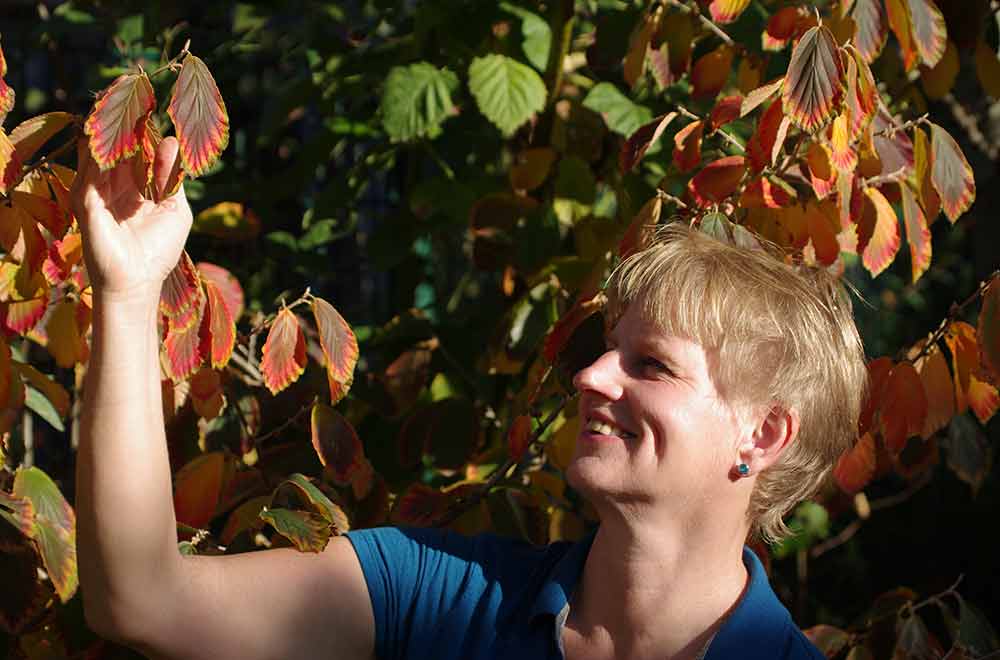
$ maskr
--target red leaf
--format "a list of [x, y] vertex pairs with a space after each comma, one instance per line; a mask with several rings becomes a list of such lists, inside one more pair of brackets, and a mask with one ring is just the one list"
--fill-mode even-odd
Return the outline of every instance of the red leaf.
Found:
[[701, 142], [704, 123], [699, 120], [689, 124], [676, 133], [674, 138], [675, 146], [673, 153], [673, 162], [680, 172], [687, 172], [695, 168], [701, 162]]
[[834, 477], [841, 490], [850, 495], [860, 492], [873, 478], [876, 468], [876, 459], [875, 442], [871, 433], [865, 433], [852, 448], [845, 452], [839, 459], [834, 469]]
[[976, 191], [973, 171], [960, 148], [950, 134], [938, 125], [932, 123], [931, 149], [932, 159], [931, 180], [940, 197], [941, 203], [947, 217], [953, 223], [970, 207], [976, 196]]
[[532, 424], [530, 416], [526, 415], [519, 415], [513, 422], [508, 433], [508, 448], [511, 458], [518, 460], [522, 458], [528, 448], [532, 432]]
[[297, 380], [305, 368], [307, 359], [304, 335], [297, 318], [293, 312], [287, 308], [282, 308], [278, 313], [270, 329], [263, 348], [263, 355], [261, 363], [261, 370], [265, 384], [272, 394], [276, 394]]
[[169, 377], [176, 383], [185, 380], [199, 368], [203, 361], [202, 344], [199, 332], [204, 311], [206, 305], [204, 297], [200, 297], [197, 303], [180, 316], [173, 320], [168, 318], [166, 335], [163, 346], [166, 357], [165, 367]]
[[182, 251], [181, 256], [177, 264], [167, 276], [162, 287], [159, 308], [161, 313], [173, 321], [186, 317], [190, 320], [192, 310], [199, 309], [204, 298], [197, 269], [186, 251]]
[[217, 418], [225, 406], [225, 399], [220, 372], [210, 368], [202, 368], [190, 378], [190, 394], [193, 407], [196, 413], [205, 420], [211, 420]]
[[625, 232], [618, 246], [618, 256], [623, 259], [646, 246], [647, 242], [660, 218], [662, 207], [662, 199], [657, 195], [650, 199], [636, 215]]
[[869, 188], [864, 191], [867, 197], [865, 214], [874, 213], [874, 231], [870, 239], [865, 246], [862, 257], [863, 263], [874, 277], [881, 273], [893, 260], [900, 246], [900, 239], [898, 227], [898, 219], [892, 207], [886, 198], [875, 188]]
[[196, 266], [204, 281], [209, 281], [215, 284], [219, 291], [232, 319], [237, 322], [243, 311], [244, 307], [244, 292], [237, 278], [225, 268], [208, 262], [199, 262]]
[[935, 433], [948, 425], [956, 412], [955, 387], [949, 370], [941, 350], [935, 346], [929, 350], [928, 354], [915, 364], [927, 396], [928, 409], [921, 435], [923, 439], [928, 439]]
[[945, 53], [947, 38], [947, 31], [944, 18], [933, 0], [908, 0], [910, 15], [915, 46], [924, 64], [929, 67], [935, 67]]
[[995, 385], [1000, 385], [1000, 276], [995, 276], [989, 284], [982, 297], [982, 307], [978, 318], [976, 336], [980, 348], [981, 362], [983, 369], [983, 377]]
[[743, 100], [740, 95], [730, 95], [720, 99], [712, 110], [710, 115], [709, 122], [711, 130], [716, 130], [740, 117]]
[[334, 483], [343, 486], [349, 485], [356, 472], [362, 468], [365, 459], [362, 445], [354, 429], [347, 419], [329, 406], [317, 402], [313, 408], [311, 418], [311, 431], [312, 443], [319, 459]]
[[688, 189], [699, 206], [706, 207], [723, 200], [737, 191], [746, 171], [746, 164], [743, 156], [728, 156], [709, 163], [688, 182]]
[[619, 164], [622, 172], [631, 171], [641, 160], [651, 145], [657, 142], [665, 129], [678, 114], [674, 112], [670, 112], [659, 117], [636, 130], [624, 143], [619, 158]]
[[121, 161], [137, 153], [141, 148], [148, 115], [155, 109], [156, 101], [151, 84], [145, 73], [122, 74], [99, 96], [84, 126], [85, 134], [91, 138], [89, 144], [92, 156], [103, 171], [109, 169]]
[[[774, 157], [781, 148], [787, 128], [786, 118], [782, 111], [782, 104], [776, 101], [771, 103], [767, 110], [761, 115], [757, 129], [748, 142], [747, 147], [747, 153], [753, 172], [758, 172], [774, 162]], [[784, 132], [781, 130], [784, 124]]]
[[184, 168], [189, 175], [196, 177], [205, 173], [215, 162], [228, 143], [229, 135], [229, 119], [222, 96], [209, 70], [202, 60], [188, 53], [176, 82], [167, 111], [175, 126]]
[[789, 6], [781, 9], [771, 16], [762, 35], [762, 48], [767, 51], [780, 51], [795, 37], [800, 30], [803, 16], [799, 7]]
[[975, 329], [970, 325], [961, 320], [950, 323], [944, 335], [944, 339], [951, 355], [952, 363], [952, 371], [955, 385], [956, 405], [956, 414], [961, 414], [967, 411], [969, 404], [968, 397], [972, 376], [975, 371], [979, 361], [979, 349]]
[[758, 177], [748, 184], [742, 192], [739, 203], [741, 208], [768, 208], [773, 209], [787, 207], [793, 203], [794, 199], [783, 186], [773, 184], [767, 177]]
[[50, 139], [70, 124], [73, 120], [73, 115], [65, 112], [52, 112], [33, 117], [19, 124], [10, 134], [10, 140], [14, 145], [18, 159], [23, 163], [31, 159], [39, 149]]
[[844, 73], [841, 58], [833, 36], [827, 28], [820, 26], [809, 29], [802, 37], [794, 49], [785, 79], [782, 96], [783, 107], [793, 122], [805, 131], [814, 132], [829, 121], [843, 95], [843, 81]]
[[865, 62], [870, 63], [874, 61], [882, 51], [888, 36], [888, 29], [881, 0], [855, 0], [851, 15], [857, 27], [855, 45]]
[[932, 250], [930, 230], [922, 210], [917, 202], [915, 197], [907, 184], [900, 182], [901, 203], [911, 258], [912, 281], [916, 282], [929, 266], [931, 261]]
[[223, 486], [226, 460], [224, 452], [216, 451], [196, 457], [178, 471], [174, 478], [174, 505], [177, 521], [196, 528], [206, 528], [214, 516]]
[[47, 292], [46, 297], [6, 303], [0, 306], [0, 326], [9, 332], [24, 335], [34, 328], [44, 315], [48, 305]]
[[709, 6], [710, 13], [715, 22], [725, 24], [735, 21], [745, 10], [749, 4], [749, 0], [712, 0]]
[[234, 347], [236, 336], [236, 330], [234, 321], [221, 291], [213, 281], [205, 279], [203, 283], [207, 301], [205, 313], [202, 323], [201, 334], [205, 347], [203, 351], [208, 358], [213, 369], [222, 369], [228, 363]]
[[356, 337], [349, 325], [329, 302], [314, 296], [312, 307], [317, 326], [321, 346], [325, 359], [331, 393], [331, 403], [335, 404], [345, 395], [353, 381], [353, 373], [359, 354]]
[[448, 507], [450, 497], [433, 488], [420, 483], [414, 483], [409, 488], [396, 502], [393, 512], [393, 518], [398, 522], [418, 526], [430, 526], [444, 514]]
[[543, 355], [549, 363], [555, 363], [560, 353], [572, 336], [575, 330], [589, 317], [602, 309], [605, 301], [603, 294], [599, 294], [591, 298], [584, 300], [578, 300], [553, 326], [545, 340], [543, 348]]
[[889, 449], [894, 452], [899, 452], [905, 445], [907, 439], [922, 432], [928, 408], [927, 398], [919, 375], [911, 363], [902, 361], [894, 367], [886, 384], [880, 412], [880, 417], [883, 436]]
[[733, 49], [726, 44], [722, 44], [714, 50], [700, 57], [695, 63], [691, 71], [692, 97], [701, 98], [715, 96], [723, 87], [727, 81], [731, 71], [733, 56]]

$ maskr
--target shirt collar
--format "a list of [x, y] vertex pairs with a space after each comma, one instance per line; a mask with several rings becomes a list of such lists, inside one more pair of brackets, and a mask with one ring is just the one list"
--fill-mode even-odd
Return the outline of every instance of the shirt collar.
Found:
[[568, 602], [579, 579], [596, 534], [592, 532], [581, 540], [571, 545], [562, 556], [557, 560], [538, 593], [533, 605], [530, 615], [531, 619], [543, 614], [558, 615]]

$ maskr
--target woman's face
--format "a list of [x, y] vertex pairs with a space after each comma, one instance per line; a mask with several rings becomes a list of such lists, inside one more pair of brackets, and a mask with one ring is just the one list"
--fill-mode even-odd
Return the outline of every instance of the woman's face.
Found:
[[607, 339], [607, 351], [573, 379], [580, 394], [581, 429], [567, 477], [571, 485], [598, 505], [606, 498], [621, 504], [647, 504], [692, 514], [732, 489], [734, 467], [739, 461], [740, 444], [752, 433], [722, 399], [710, 375], [710, 357], [697, 342], [668, 335], [641, 317], [633, 305], [627, 310]]

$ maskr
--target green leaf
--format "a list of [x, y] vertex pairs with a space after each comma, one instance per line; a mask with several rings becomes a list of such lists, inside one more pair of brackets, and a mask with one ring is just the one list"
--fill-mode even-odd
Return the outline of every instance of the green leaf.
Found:
[[37, 546], [45, 567], [62, 602], [68, 602], [77, 590], [78, 582], [76, 546], [75, 513], [54, 482], [40, 469], [33, 467], [19, 469], [16, 473], [12, 492], [14, 496], [30, 500], [35, 510], [34, 523], [31, 535]]
[[25, 405], [31, 410], [48, 423], [56, 430], [62, 432], [66, 430], [58, 412], [50, 401], [41, 392], [30, 386], [26, 386]]
[[469, 87], [482, 114], [501, 130], [505, 137], [509, 137], [534, 114], [544, 108], [547, 94], [545, 85], [538, 73], [529, 67], [503, 55], [493, 54], [474, 59], [469, 68]]
[[454, 104], [450, 95], [457, 89], [459, 82], [457, 76], [446, 68], [439, 69], [426, 62], [418, 62], [407, 66], [398, 66], [391, 69], [386, 80], [380, 107], [383, 125], [392, 142], [403, 142], [425, 137], [433, 139], [440, 134], [442, 122], [455, 113]]
[[320, 515], [315, 513], [276, 508], [265, 508], [260, 514], [261, 518], [273, 526], [277, 532], [292, 542], [299, 551], [320, 553], [326, 546], [332, 533], [332, 526]]
[[552, 37], [551, 29], [546, 21], [535, 13], [507, 2], [501, 2], [500, 9], [521, 19], [522, 47], [528, 61], [538, 70], [544, 72], [547, 67]]
[[604, 82], [593, 87], [582, 102], [585, 107], [601, 114], [606, 124], [611, 131], [627, 137], [652, 120], [652, 111], [644, 106], [636, 104], [618, 90], [614, 83]]
[[343, 510], [326, 496], [322, 491], [305, 476], [299, 473], [294, 473], [275, 490], [275, 497], [281, 502], [281, 497], [291, 491], [298, 495], [301, 500], [333, 526], [338, 534], [349, 530], [349, 522]]

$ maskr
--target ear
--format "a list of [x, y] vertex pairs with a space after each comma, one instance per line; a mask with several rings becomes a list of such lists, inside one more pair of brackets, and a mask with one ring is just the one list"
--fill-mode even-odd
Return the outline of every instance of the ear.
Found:
[[787, 409], [774, 404], [760, 419], [748, 443], [743, 446], [740, 457], [748, 464], [753, 474], [758, 474], [770, 466], [778, 460], [782, 452], [796, 440], [799, 429], [799, 417], [797, 411]]

